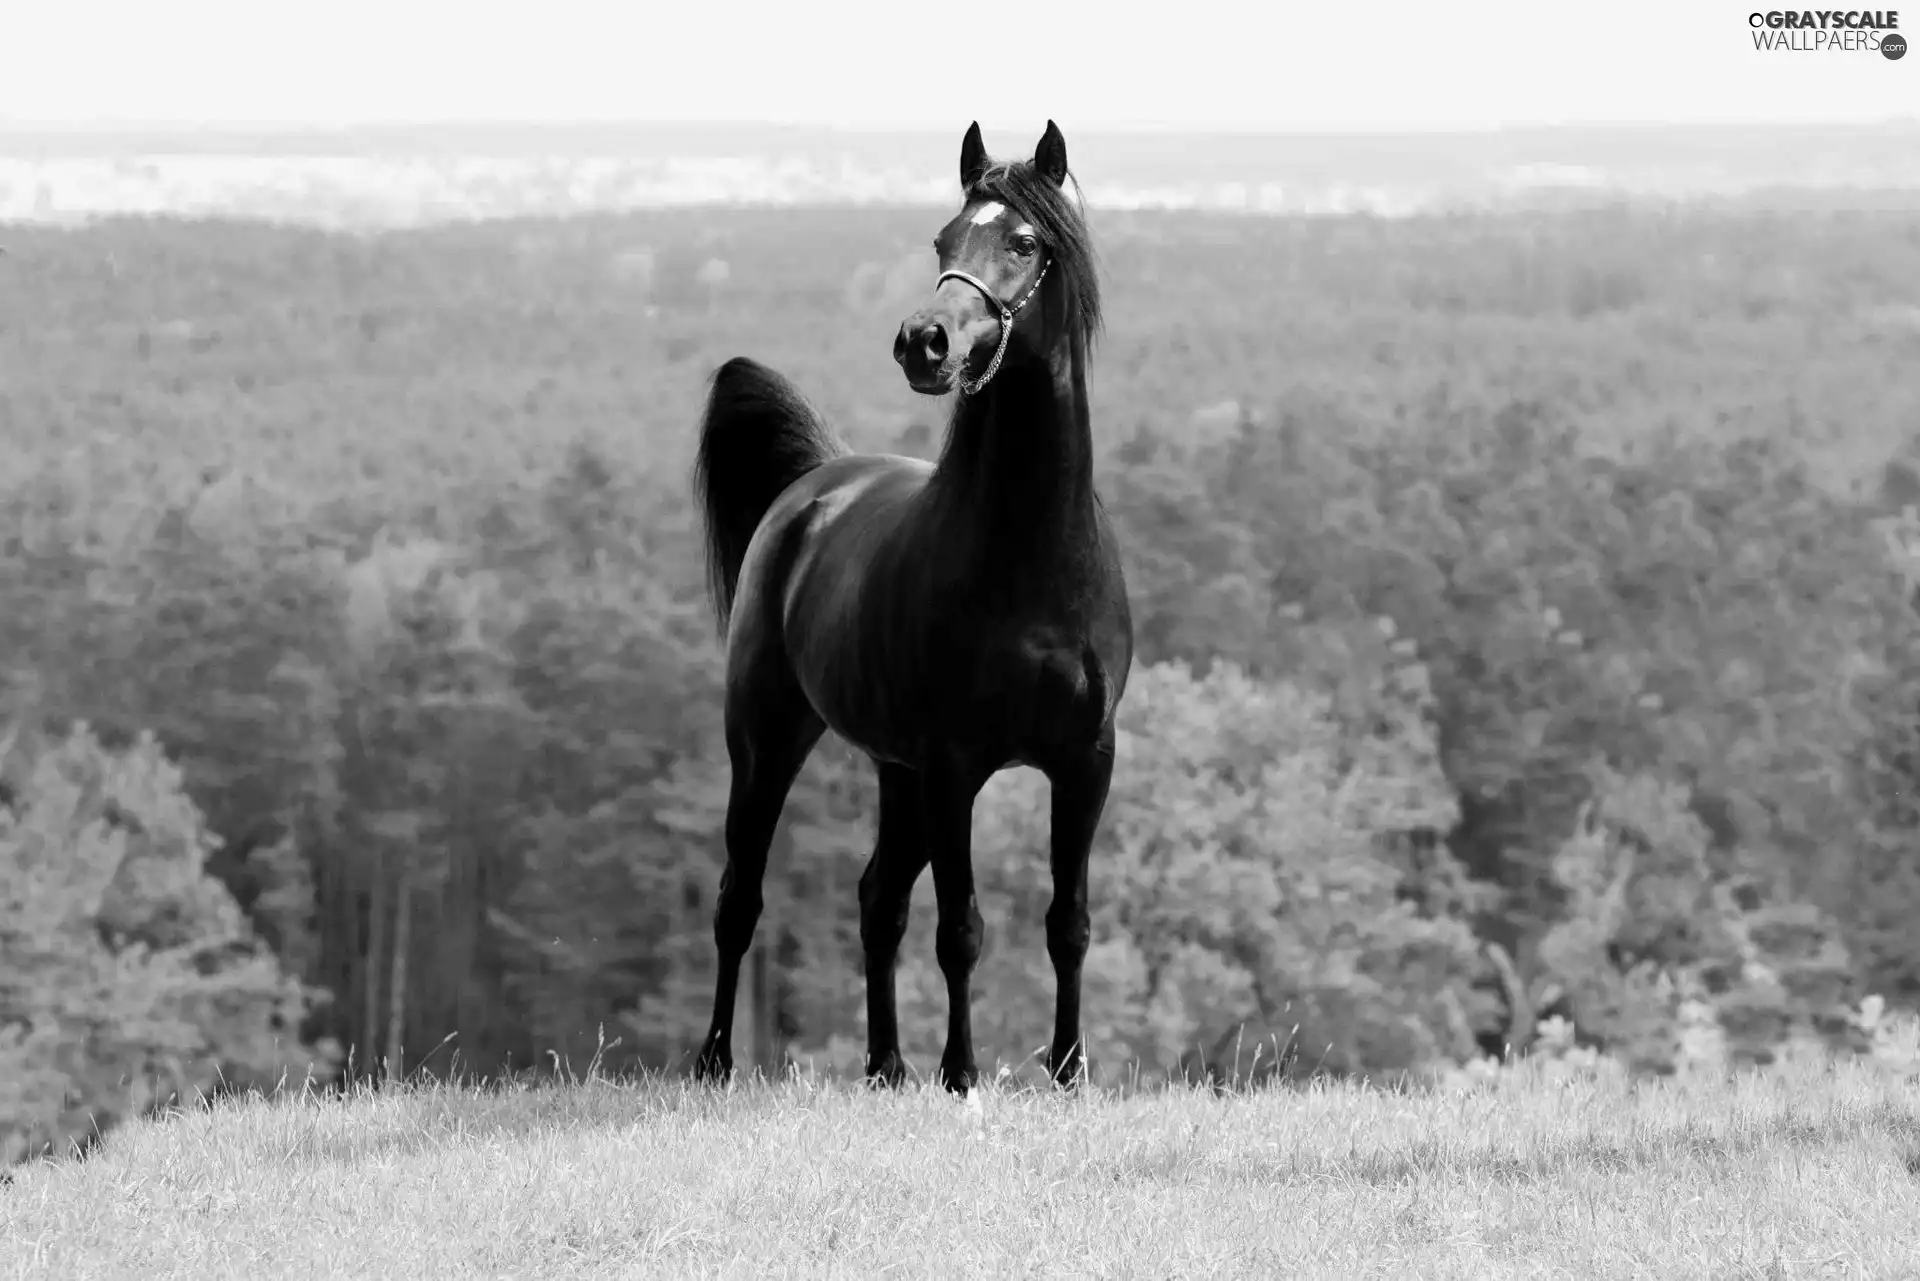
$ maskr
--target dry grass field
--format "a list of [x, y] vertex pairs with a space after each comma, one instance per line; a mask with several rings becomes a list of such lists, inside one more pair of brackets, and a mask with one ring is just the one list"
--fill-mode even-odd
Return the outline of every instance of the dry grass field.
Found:
[[124, 1128], [86, 1161], [21, 1168], [0, 1201], [0, 1268], [13, 1277], [900, 1276], [1748, 1277], [1899, 1277], [1920, 1274], [1920, 1088], [1861, 1063], [1640, 1084], [1612, 1074], [1523, 1067], [1481, 1084], [1400, 1092], [1345, 1085], [1220, 1097], [1202, 1091], [1080, 1096], [988, 1089], [963, 1103], [931, 1088], [887, 1096], [807, 1078], [713, 1094], [662, 1081], [482, 1093], [442, 1087], [330, 1100], [237, 1103]]

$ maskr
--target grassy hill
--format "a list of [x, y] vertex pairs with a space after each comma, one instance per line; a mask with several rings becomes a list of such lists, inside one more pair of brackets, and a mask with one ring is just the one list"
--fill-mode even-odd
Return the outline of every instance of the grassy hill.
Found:
[[1920, 1122], [1912, 1089], [1854, 1065], [1637, 1085], [1615, 1073], [1528, 1067], [1482, 1084], [1403, 1093], [1340, 1085], [1219, 1098], [1205, 1092], [1082, 1096], [988, 1088], [964, 1105], [934, 1088], [881, 1097], [809, 1078], [715, 1095], [664, 1081], [486, 1093], [439, 1087], [269, 1105], [237, 1103], [126, 1128], [84, 1163], [20, 1168], [0, 1195], [0, 1269], [26, 1277], [589, 1276], [926, 1276], [1695, 1277], [1908, 1276], [1920, 1258]]

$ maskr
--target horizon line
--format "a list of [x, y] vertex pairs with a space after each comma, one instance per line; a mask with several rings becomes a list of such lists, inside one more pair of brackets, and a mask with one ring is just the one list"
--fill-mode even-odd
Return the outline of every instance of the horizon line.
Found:
[[[284, 132], [297, 134], [492, 129], [552, 132], [582, 129], [684, 129], [880, 135], [941, 135], [960, 127], [913, 121], [890, 123], [856, 121], [705, 118], [584, 117], [573, 119], [466, 117], [349, 120], [299, 119], [221, 119], [19, 118], [0, 116], [0, 133], [206, 133]], [[1920, 112], [1853, 119], [1809, 118], [1711, 118], [1688, 120], [1607, 119], [1498, 122], [1385, 122], [1112, 121], [1068, 126], [1073, 133], [1089, 136], [1209, 135], [1235, 137], [1395, 136], [1485, 135], [1595, 131], [1720, 130], [1844, 130], [1920, 127]], [[1029, 123], [980, 120], [987, 132], [1031, 127]]]

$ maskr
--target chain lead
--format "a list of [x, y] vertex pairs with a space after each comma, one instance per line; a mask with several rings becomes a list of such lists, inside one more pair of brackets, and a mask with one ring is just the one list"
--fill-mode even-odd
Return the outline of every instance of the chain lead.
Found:
[[958, 380], [957, 386], [963, 395], [972, 396], [982, 390], [995, 375], [1009, 344], [1014, 318], [1030, 301], [1044, 279], [1051, 264], [1049, 259], [1025, 294], [1011, 308], [1003, 303], [984, 282], [966, 272], [951, 270], [942, 272], [936, 283], [936, 288], [948, 278], [958, 279], [975, 287], [1000, 313], [1000, 338], [995, 354], [983, 374], [969, 385], [963, 374]]

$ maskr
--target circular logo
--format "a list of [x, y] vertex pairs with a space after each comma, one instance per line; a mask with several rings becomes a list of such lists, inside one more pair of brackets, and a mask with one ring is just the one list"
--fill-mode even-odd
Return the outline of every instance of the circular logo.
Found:
[[1882, 38], [1879, 49], [1888, 60], [1899, 60], [1907, 52], [1907, 42], [1904, 37], [1898, 34], [1892, 34]]

